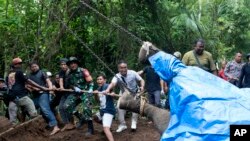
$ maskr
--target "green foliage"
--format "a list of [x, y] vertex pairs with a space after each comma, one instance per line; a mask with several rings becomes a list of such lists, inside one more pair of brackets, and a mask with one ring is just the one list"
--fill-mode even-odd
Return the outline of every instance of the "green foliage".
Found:
[[[42, 67], [48, 69], [54, 73], [58, 71], [58, 62], [59, 58], [64, 57], [76, 56], [81, 60], [81, 64], [95, 74], [102, 70], [109, 76], [113, 76], [57, 19], [58, 18], [63, 21], [110, 67], [116, 72], [116, 63], [121, 59], [127, 60], [130, 68], [137, 70], [142, 68], [137, 62], [137, 53], [140, 46], [135, 39], [112, 25], [107, 21], [83, 5], [78, 1], [45, 0], [41, 1], [33, 0], [0, 0], [0, 58], [0, 77], [7, 71], [12, 58], [17, 56], [22, 57], [26, 63], [36, 60], [40, 63]], [[198, 38], [204, 38], [206, 42], [206, 49], [211, 52], [216, 60], [227, 59], [231, 59], [236, 51], [249, 52], [250, 36], [250, 15], [250, 2], [247, 0], [193, 0], [186, 1], [182, 0], [111, 0], [106, 1], [100, 0], [92, 0], [89, 4], [108, 17], [113, 21], [143, 40], [148, 40], [152, 42], [162, 49], [170, 53], [178, 50], [184, 54], [186, 51], [191, 50], [193, 41]]]

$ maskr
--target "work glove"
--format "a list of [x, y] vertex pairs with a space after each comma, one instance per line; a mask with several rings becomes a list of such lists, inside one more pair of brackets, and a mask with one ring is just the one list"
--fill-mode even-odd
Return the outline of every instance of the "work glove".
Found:
[[90, 94], [94, 91], [91, 89], [89, 89], [88, 92]]
[[81, 91], [81, 89], [77, 87], [74, 87], [74, 91], [78, 93], [82, 92]]
[[92, 96], [93, 89], [89, 89], [87, 93], [87, 94], [89, 97]]

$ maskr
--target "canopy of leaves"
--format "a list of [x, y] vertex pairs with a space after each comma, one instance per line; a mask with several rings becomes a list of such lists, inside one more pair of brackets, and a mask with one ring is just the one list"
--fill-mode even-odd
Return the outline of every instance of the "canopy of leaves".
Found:
[[[140, 45], [134, 38], [114, 26], [94, 12], [83, 5], [81, 1], [61, 0], [0, 0], [0, 76], [3, 76], [7, 71], [13, 57], [21, 57], [27, 65], [30, 61], [38, 61], [42, 67], [55, 73], [59, 69], [58, 62], [59, 58], [65, 57], [75, 56], [81, 60], [81, 65], [87, 68], [93, 73], [104, 71], [108, 76], [112, 75], [67, 29], [60, 21], [65, 22], [70, 29], [75, 32], [80, 39], [84, 42], [112, 69], [116, 72], [116, 62], [121, 59], [127, 60], [129, 67], [136, 70], [141, 69], [137, 62], [137, 55]], [[212, 53], [215, 60], [228, 59], [232, 59], [235, 52], [240, 51], [244, 53], [250, 52], [249, 46], [250, 44], [250, 1], [246, 0], [141, 0], [85, 0], [86, 3], [93, 7], [113, 21], [143, 40], [147, 40], [152, 42], [165, 51], [171, 53], [175, 51], [179, 51], [184, 54], [187, 51], [193, 48], [193, 41], [198, 38], [204, 38], [206, 42], [206, 49]]]

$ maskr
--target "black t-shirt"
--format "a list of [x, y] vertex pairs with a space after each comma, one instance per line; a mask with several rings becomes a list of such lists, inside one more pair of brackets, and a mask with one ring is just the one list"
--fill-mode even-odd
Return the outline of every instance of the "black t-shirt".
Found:
[[25, 83], [27, 80], [27, 76], [26, 78], [21, 70], [16, 70], [18, 71], [12, 72], [8, 75], [8, 85], [7, 83], [9, 90], [9, 94], [12, 96], [20, 98], [26, 96], [27, 96], [27, 91], [25, 87]]
[[62, 78], [63, 80], [64, 88], [68, 88], [69, 87], [68, 84], [66, 72], [62, 70], [60, 70], [59, 73], [59, 78]]
[[250, 88], [250, 63], [246, 63], [242, 68], [240, 78], [239, 87], [242, 88], [240, 87], [246, 88]]
[[57, 80], [53, 80], [52, 83], [56, 88], [60, 88], [59, 82], [58, 84], [56, 81]]
[[148, 92], [152, 92], [154, 91], [161, 90], [160, 79], [160, 78], [157, 74], [152, 67], [148, 66], [144, 68], [143, 71], [146, 76], [146, 82], [145, 87]]

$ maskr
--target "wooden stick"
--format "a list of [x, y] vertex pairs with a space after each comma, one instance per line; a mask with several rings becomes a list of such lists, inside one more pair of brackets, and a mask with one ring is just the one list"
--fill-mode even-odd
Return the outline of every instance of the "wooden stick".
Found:
[[20, 124], [15, 127], [12, 127], [5, 131], [0, 134], [0, 137], [10, 132], [15, 129], [19, 128], [32, 122], [41, 118], [43, 117], [40, 115], [36, 117], [25, 122]]

